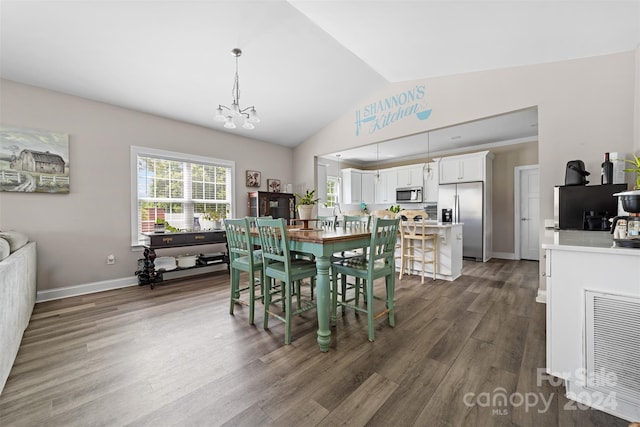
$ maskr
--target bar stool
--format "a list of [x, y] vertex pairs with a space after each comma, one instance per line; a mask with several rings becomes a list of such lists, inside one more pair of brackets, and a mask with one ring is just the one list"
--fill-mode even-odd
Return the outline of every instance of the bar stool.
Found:
[[[427, 214], [423, 211], [416, 210], [401, 212], [402, 220], [400, 224], [401, 250], [401, 255], [399, 280], [401, 280], [404, 273], [407, 260], [409, 263], [407, 269], [409, 276], [411, 273], [413, 261], [421, 263], [421, 284], [424, 284], [425, 268], [425, 264], [432, 264], [432, 280], [436, 280], [438, 260], [438, 235], [428, 231], [426, 222]], [[416, 254], [416, 250], [420, 250], [420, 255]], [[432, 255], [428, 258], [425, 257], [430, 253]]]

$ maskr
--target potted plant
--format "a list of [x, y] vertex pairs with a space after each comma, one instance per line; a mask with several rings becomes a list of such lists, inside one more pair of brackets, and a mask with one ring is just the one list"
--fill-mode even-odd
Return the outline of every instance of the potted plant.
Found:
[[632, 153], [634, 160], [631, 160], [625, 159], [625, 162], [629, 163], [633, 165], [633, 167], [623, 169], [625, 173], [626, 172], [632, 173], [636, 173], [634, 189], [636, 190], [640, 190], [640, 157], [639, 157]]
[[154, 228], [154, 232], [157, 233], [164, 233], [165, 231], [165, 220], [162, 218], [157, 218], [155, 221]]
[[319, 200], [319, 198], [314, 198], [315, 190], [306, 190], [305, 195], [295, 194], [298, 199], [296, 206], [299, 214], [299, 218], [303, 220], [308, 220], [313, 218], [313, 210], [314, 206]]

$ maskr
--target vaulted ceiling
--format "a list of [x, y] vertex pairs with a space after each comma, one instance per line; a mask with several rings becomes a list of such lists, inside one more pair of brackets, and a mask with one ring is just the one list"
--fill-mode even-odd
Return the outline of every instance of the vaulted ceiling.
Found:
[[240, 107], [255, 106], [262, 120], [254, 130], [234, 129], [229, 132], [293, 148], [380, 89], [394, 82], [579, 58], [632, 50], [640, 44], [640, 0], [624, 1], [167, 1], [0, 1], [0, 74], [3, 78], [224, 131], [221, 123], [213, 120], [218, 104], [231, 105], [235, 62], [229, 51], [238, 46], [244, 52], [239, 59]]

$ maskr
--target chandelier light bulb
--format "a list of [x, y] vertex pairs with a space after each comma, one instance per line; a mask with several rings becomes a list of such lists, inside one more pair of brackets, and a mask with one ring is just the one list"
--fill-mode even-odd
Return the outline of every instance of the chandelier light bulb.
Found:
[[251, 130], [255, 128], [255, 126], [248, 120], [250, 119], [245, 119], [245, 120], [242, 127], [245, 129]]
[[225, 122], [224, 127], [228, 129], [235, 129], [236, 127], [232, 117], [227, 117], [225, 120]]

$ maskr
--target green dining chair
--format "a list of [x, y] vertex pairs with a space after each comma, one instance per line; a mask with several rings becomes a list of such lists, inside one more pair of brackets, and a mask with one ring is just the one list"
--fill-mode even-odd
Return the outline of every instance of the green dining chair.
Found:
[[[354, 302], [359, 305], [361, 291], [364, 295], [364, 299], [366, 302], [366, 291], [363, 287], [360, 279], [356, 277], [354, 283], [348, 283], [345, 277], [341, 277], [340, 281], [341, 285], [339, 293], [343, 302]], [[359, 215], [345, 215], [343, 218], [342, 227], [346, 230], [362, 229], [369, 230], [371, 223], [371, 216]], [[357, 250], [339, 252], [333, 254], [331, 260], [335, 262], [351, 258], [353, 263], [361, 259], [366, 255], [366, 248], [356, 249]], [[354, 292], [352, 298], [348, 298], [347, 295], [352, 289]]]
[[[332, 276], [332, 322], [335, 323], [337, 309], [340, 305], [343, 311], [347, 308], [366, 313], [368, 321], [368, 339], [374, 342], [374, 320], [387, 313], [390, 326], [395, 326], [394, 307], [395, 279], [395, 266], [394, 255], [400, 219], [385, 219], [375, 218], [372, 226], [370, 243], [365, 257], [357, 259], [346, 259], [334, 262], [331, 266]], [[337, 290], [338, 285], [337, 278], [338, 273], [344, 276], [352, 276], [363, 281], [366, 291], [366, 309], [357, 304], [352, 304], [348, 301], [339, 301]], [[385, 277], [386, 298], [379, 297], [374, 294], [374, 280]], [[374, 301], [385, 299], [385, 308], [378, 313], [374, 313]]]
[[[268, 329], [269, 317], [275, 317], [285, 323], [285, 334], [284, 341], [286, 345], [291, 343], [291, 327], [293, 315], [298, 315], [315, 308], [318, 304], [310, 297], [304, 299], [301, 290], [301, 284], [303, 279], [309, 278], [310, 286], [314, 286], [317, 273], [315, 262], [307, 259], [297, 258], [292, 257], [289, 247], [289, 241], [286, 228], [286, 223], [284, 219], [272, 219], [256, 218], [261, 245], [264, 268], [265, 281], [263, 290], [264, 294], [264, 328]], [[282, 302], [283, 314], [273, 310], [277, 302]], [[296, 294], [296, 306], [293, 305], [293, 294]]]
[[315, 218], [319, 221], [316, 221], [316, 226], [323, 229], [328, 230], [334, 229], [336, 228], [337, 220], [337, 216], [318, 216]]
[[[256, 298], [256, 288], [262, 288], [264, 282], [262, 254], [260, 250], [256, 250], [251, 241], [250, 232], [250, 223], [248, 218], [240, 219], [224, 219], [230, 261], [230, 314], [233, 315], [236, 303], [249, 306], [249, 323], [254, 325], [255, 300], [264, 298], [264, 290], [261, 291], [259, 298]], [[240, 281], [240, 272], [247, 272], [249, 276], [249, 284], [241, 288]], [[249, 292], [249, 298], [248, 302], [242, 298], [241, 293], [248, 290]], [[255, 280], [255, 272], [259, 272], [259, 280]]]

